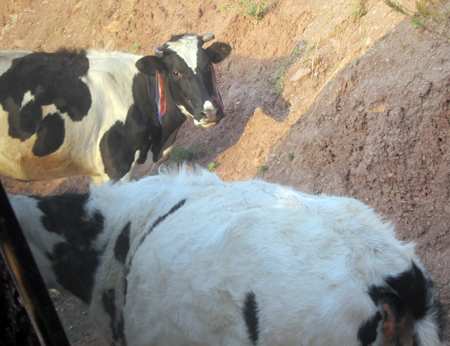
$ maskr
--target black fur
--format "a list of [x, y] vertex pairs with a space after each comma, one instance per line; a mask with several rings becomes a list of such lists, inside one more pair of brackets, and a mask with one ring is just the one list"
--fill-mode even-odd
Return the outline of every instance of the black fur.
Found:
[[[85, 76], [89, 68], [89, 62], [85, 54], [80, 54], [67, 51], [60, 51], [56, 53], [33, 53], [23, 57], [15, 59], [10, 69], [0, 76], [0, 103], [5, 111], [8, 112], [9, 136], [24, 141], [39, 131], [34, 150], [37, 156], [46, 156], [56, 151], [61, 145], [64, 140], [65, 133], [64, 128], [64, 121], [60, 117], [60, 113], [66, 113], [74, 121], [81, 121], [87, 114], [91, 106], [92, 101], [89, 89], [85, 83], [81, 81], [80, 77]], [[52, 114], [48, 120], [43, 119], [42, 106], [54, 104], [59, 112]], [[35, 98], [21, 109], [23, 98], [28, 91]]]
[[113, 340], [117, 343], [118, 337], [117, 332], [115, 327], [116, 321], [116, 316], [115, 295], [115, 290], [112, 288], [107, 291], [105, 291], [102, 295], [102, 301], [103, 307], [105, 311], [110, 317], [110, 327], [112, 331]]
[[432, 316], [437, 327], [438, 325], [440, 341], [443, 342], [447, 339], [446, 326], [446, 318], [440, 301], [433, 297], [434, 285], [432, 281], [418, 268], [413, 261], [412, 268], [409, 270], [404, 272], [397, 276], [387, 278], [386, 282], [397, 294], [408, 311], [410, 311], [415, 320], [419, 320], [423, 318], [428, 314]]
[[[395, 315], [396, 323], [400, 322], [407, 311], [411, 313], [415, 321], [419, 321], [429, 314], [438, 328], [439, 337], [442, 343], [448, 338], [446, 330], [447, 326], [446, 317], [441, 304], [438, 299], [434, 296], [434, 284], [417, 266], [413, 261], [411, 269], [405, 271], [395, 276], [390, 276], [385, 279], [386, 285], [380, 286], [371, 286], [367, 292], [376, 305], [387, 303]], [[415, 334], [414, 339], [415, 344], [419, 343]]]
[[127, 344], [126, 342], [124, 330], [124, 323], [123, 314], [121, 314], [119, 319], [120, 320], [116, 321], [116, 312], [117, 312], [115, 303], [116, 301], [116, 297], [115, 290], [112, 288], [102, 293], [102, 301], [103, 307], [105, 311], [110, 317], [110, 326], [112, 333], [114, 345], [119, 344], [124, 346]]
[[122, 341], [122, 346], [126, 346], [127, 344], [124, 328], [124, 322], [123, 311], [118, 322], [116, 325], [116, 331], [118, 338], [118, 339]]
[[422, 272], [414, 263], [410, 271], [406, 271], [395, 277], [388, 277], [386, 280], [387, 285], [393, 289], [401, 299], [403, 303], [413, 315], [414, 319], [419, 320], [423, 318], [429, 308], [428, 304], [429, 292], [428, 292], [432, 287]]
[[148, 235], [162, 222], [170, 215], [177, 211], [178, 210], [185, 204], [186, 200], [187, 199], [183, 199], [175, 205], [165, 214], [161, 216], [154, 222], [150, 228], [144, 235], [141, 239], [139, 243], [139, 247], [143, 243]]
[[250, 291], [246, 295], [244, 302], [243, 312], [244, 318], [247, 328], [247, 332], [250, 339], [253, 345], [257, 345], [259, 337], [259, 321], [258, 312], [259, 314], [258, 306], [256, 300], [255, 294]]
[[44, 214], [41, 219], [42, 224], [47, 231], [62, 235], [66, 240], [55, 245], [52, 252], [47, 254], [50, 260], [58, 282], [60, 285], [87, 303], [90, 303], [94, 281], [94, 275], [99, 263], [99, 259], [103, 251], [99, 249], [94, 248], [92, 243], [103, 230], [104, 224], [104, 218], [100, 212], [96, 211], [91, 215], [86, 212], [85, 207], [89, 198], [89, 194], [67, 194], [65, 195], [44, 197], [39, 198], [38, 207]]
[[37, 129], [37, 137], [33, 147], [32, 151], [35, 156], [42, 157], [49, 155], [52, 153], [57, 151], [62, 145], [64, 141], [65, 135], [65, 130], [64, 121], [58, 113], [52, 113], [54, 114], [49, 114], [42, 120]]
[[376, 314], [361, 324], [361, 325], [358, 330], [358, 338], [363, 346], [370, 346], [376, 340], [377, 336], [377, 330], [379, 322], [383, 319], [380, 312], [377, 312]]
[[115, 257], [120, 263], [125, 264], [126, 259], [130, 248], [130, 239], [131, 221], [125, 225], [116, 242], [116, 244], [114, 250]]

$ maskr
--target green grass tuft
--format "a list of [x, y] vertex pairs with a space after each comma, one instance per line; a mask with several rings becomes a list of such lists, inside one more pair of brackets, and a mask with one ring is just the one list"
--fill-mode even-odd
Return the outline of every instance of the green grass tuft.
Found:
[[350, 14], [350, 16], [358, 17], [359, 18], [367, 14], [367, 9], [365, 6], [365, 0], [355, 0], [353, 3], [353, 10]]
[[262, 175], [267, 171], [268, 167], [269, 166], [263, 165], [259, 167], [258, 172], [258, 173]]
[[[252, 19], [255, 24], [259, 22], [264, 17], [268, 10], [267, 2], [260, 0], [235, 0], [235, 4], [231, 8], [235, 10], [238, 13], [244, 16]], [[224, 7], [227, 8], [229, 7]]]
[[135, 55], [139, 55], [140, 49], [140, 45], [136, 43], [135, 43], [131, 45], [130, 49], [130, 53]]
[[422, 33], [428, 33], [436, 39], [440, 39], [450, 44], [450, 11], [447, 5], [441, 0], [416, 0], [416, 12], [402, 5], [396, 0], [384, 0], [385, 4], [395, 11], [403, 14], [409, 17], [414, 28]]
[[182, 164], [183, 162], [192, 160], [195, 157], [201, 154], [203, 154], [209, 152], [209, 149], [205, 148], [205, 146], [201, 143], [197, 143], [199, 144], [192, 145], [187, 148], [183, 148], [178, 146], [175, 146], [170, 153], [170, 160], [174, 163], [178, 165]]
[[207, 169], [212, 172], [218, 167], [218, 163], [214, 161], [213, 160], [210, 164], [209, 162]]

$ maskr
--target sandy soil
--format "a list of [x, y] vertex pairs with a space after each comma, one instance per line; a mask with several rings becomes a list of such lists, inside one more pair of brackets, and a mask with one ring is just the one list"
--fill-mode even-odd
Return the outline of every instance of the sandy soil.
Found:
[[[55, 50], [62, 46], [117, 50], [151, 55], [154, 47], [163, 43], [173, 34], [192, 32], [200, 34], [213, 32], [218, 40], [232, 44], [232, 55], [216, 69], [228, 116], [216, 127], [208, 129], [197, 128], [188, 120], [180, 131], [176, 145], [184, 147], [201, 143], [207, 150], [192, 161], [205, 167], [214, 160], [218, 165], [216, 172], [222, 179], [230, 181], [257, 178], [289, 185], [306, 192], [351, 196], [368, 204], [397, 225], [399, 238], [416, 242], [419, 255], [434, 277], [447, 310], [450, 304], [449, 231], [450, 135], [450, 48], [448, 44], [418, 35], [408, 20], [390, 10], [382, 1], [366, 0], [367, 14], [359, 19], [350, 15], [353, 9], [351, 0], [288, 0], [270, 1], [267, 15], [258, 23], [240, 13], [232, 0], [217, 2], [209, 0], [203, 2], [166, 0], [152, 2], [133, 0], [47, 0], [43, 1], [7, 0], [0, 3], [0, 49]], [[52, 291], [52, 296], [72, 343], [78, 345], [98, 345], [99, 341], [87, 318], [86, 308], [74, 298]], [[55, 194], [70, 190], [87, 190], [90, 181], [84, 176], [55, 181], [37, 182], [19, 182], [4, 178], [2, 181], [9, 192], [29, 194]]]

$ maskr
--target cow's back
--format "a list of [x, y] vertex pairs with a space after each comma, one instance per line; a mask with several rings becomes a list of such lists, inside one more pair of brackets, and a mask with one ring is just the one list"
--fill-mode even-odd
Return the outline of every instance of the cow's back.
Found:
[[[371, 318], [377, 311], [368, 292], [369, 286], [381, 283], [387, 275], [404, 271], [411, 265], [412, 249], [395, 240], [391, 225], [383, 222], [371, 209], [352, 199], [305, 195], [283, 187], [258, 181], [229, 184], [217, 181], [204, 175], [198, 184], [180, 184], [176, 179], [168, 184], [163, 178], [151, 177], [162, 189], [147, 191], [146, 182], [141, 180], [132, 187], [140, 192], [133, 195], [133, 202], [120, 204], [121, 209], [127, 203], [127, 210], [119, 213], [112, 204], [108, 213], [114, 214], [108, 234], [127, 234], [131, 242], [121, 264], [113, 250], [105, 255], [97, 279], [91, 311], [101, 311], [104, 307], [102, 298], [108, 292], [114, 296], [117, 311], [124, 309], [125, 329], [129, 344], [144, 345], [160, 339], [162, 345], [218, 345], [226, 342], [244, 345], [248, 337], [243, 317], [243, 310], [247, 301], [254, 296], [258, 304], [261, 326], [271, 326], [272, 332], [260, 336], [260, 345], [294, 344], [303, 339], [315, 345], [348, 344], [357, 337], [360, 322]], [[177, 327], [177, 320], [189, 321], [190, 334]], [[346, 329], [339, 328], [336, 319], [345, 320]], [[136, 314], [143, 319], [127, 319]], [[296, 325], [295, 332], [290, 327], [294, 320]], [[358, 309], [348, 301], [358, 302]], [[116, 322], [122, 317], [118, 313]], [[323, 326], [325, 333], [317, 325]]]
[[4, 51], [0, 52], [0, 76], [10, 68], [14, 59], [19, 58], [33, 53], [29, 51], [17, 51], [11, 50], [9, 51]]

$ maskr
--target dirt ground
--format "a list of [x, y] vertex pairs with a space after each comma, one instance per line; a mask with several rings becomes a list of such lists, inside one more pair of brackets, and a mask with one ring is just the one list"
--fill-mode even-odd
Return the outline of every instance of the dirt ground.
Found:
[[[397, 225], [399, 239], [417, 242], [417, 252], [435, 279], [447, 312], [450, 304], [450, 206], [449, 202], [450, 186], [450, 45], [418, 34], [405, 17], [392, 11], [382, 1], [366, 0], [367, 14], [360, 18], [350, 15], [353, 9], [352, 0], [290, 0], [268, 1], [268, 13], [257, 24], [237, 8], [234, 0], [197, 2], [193, 1], [85, 0], [3, 0], [0, 4], [0, 49], [42, 50], [53, 51], [63, 46], [115, 50], [152, 54], [154, 47], [163, 43], [172, 35], [187, 32], [202, 34], [212, 32], [217, 40], [229, 43], [233, 49], [231, 56], [216, 68], [227, 116], [219, 125], [209, 129], [197, 128], [188, 120], [179, 132], [176, 145], [183, 147], [200, 144], [207, 150], [192, 161], [205, 167], [212, 161], [217, 163], [216, 173], [226, 181], [256, 178], [288, 185], [309, 193], [321, 193], [353, 197], [366, 203]], [[51, 294], [73, 345], [98, 345], [99, 341], [87, 318], [86, 307], [74, 298], [52, 290]], [[85, 191], [90, 184], [87, 177], [74, 177], [55, 181], [19, 182], [4, 177], [2, 181], [9, 192], [28, 194], [57, 194], [69, 190]]]

